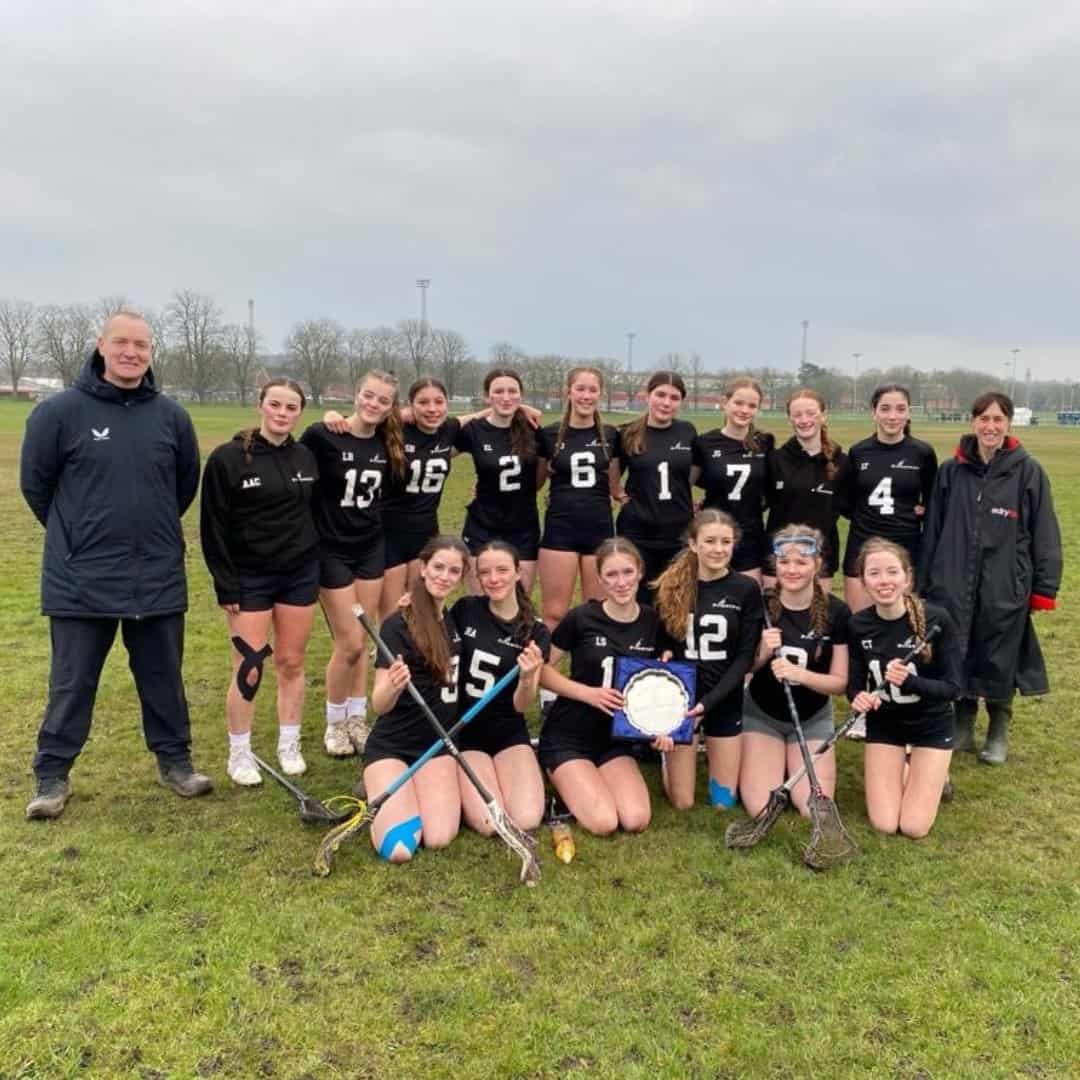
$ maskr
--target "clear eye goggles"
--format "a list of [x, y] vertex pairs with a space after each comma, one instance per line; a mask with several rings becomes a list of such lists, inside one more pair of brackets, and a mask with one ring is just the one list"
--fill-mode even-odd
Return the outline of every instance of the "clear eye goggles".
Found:
[[772, 550], [774, 557], [781, 557], [787, 547], [794, 546], [799, 554], [809, 557], [816, 557], [819, 553], [819, 546], [816, 538], [808, 535], [793, 535], [774, 539], [772, 543]]

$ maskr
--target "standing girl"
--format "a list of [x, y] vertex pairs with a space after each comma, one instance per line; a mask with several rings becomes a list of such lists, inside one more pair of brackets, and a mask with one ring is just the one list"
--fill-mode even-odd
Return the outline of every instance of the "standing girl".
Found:
[[[792, 693], [807, 743], [813, 753], [834, 731], [831, 696], [847, 691], [849, 608], [826, 591], [821, 580], [823, 537], [819, 531], [805, 525], [787, 525], [772, 538], [777, 574], [776, 588], [765, 593], [769, 628], [764, 630], [744, 704], [742, 756], [739, 785], [744, 806], [752, 818], [764, 808], [771, 792], [802, 766], [802, 760], [781, 679], [791, 684]], [[818, 778], [826, 795], [834, 795], [836, 774], [835, 753], [831, 750], [815, 761]], [[809, 786], [806, 777], [792, 789], [792, 803], [806, 817]]]
[[870, 604], [858, 570], [859, 551], [869, 537], [880, 536], [899, 544], [907, 551], [912, 565], [918, 565], [923, 519], [937, 472], [937, 455], [931, 445], [910, 436], [910, 392], [898, 383], [876, 387], [871, 398], [876, 433], [851, 447], [838, 486], [843, 511], [851, 520], [844, 560], [844, 592], [846, 602], [854, 613]]
[[691, 423], [676, 418], [687, 391], [683, 379], [676, 372], [658, 371], [651, 376], [647, 385], [647, 412], [621, 429], [619, 453], [621, 468], [626, 471], [625, 488], [615, 494], [623, 506], [617, 521], [617, 532], [632, 541], [644, 558], [644, 571], [638, 593], [639, 603], [649, 602], [649, 585], [668, 565], [681, 549], [683, 535], [693, 513], [692, 485], [693, 445], [697, 432]]
[[544, 621], [550, 629], [556, 627], [569, 610], [580, 569], [583, 599], [597, 598], [601, 595], [594, 551], [603, 540], [612, 536], [611, 493], [618, 480], [617, 464], [619, 440], [617, 429], [603, 423], [597, 408], [603, 388], [603, 374], [594, 367], [581, 366], [571, 369], [566, 379], [566, 407], [561, 421], [538, 431], [538, 455], [546, 462], [550, 480], [549, 497], [538, 561]]
[[521, 558], [522, 584], [530, 593], [535, 577], [540, 535], [536, 497], [542, 474], [538, 460], [536, 435], [522, 409], [523, 384], [520, 375], [511, 369], [494, 368], [485, 375], [482, 386], [486, 401], [492, 412], [487, 418], [474, 420], [461, 428], [455, 440], [455, 447], [462, 452], [471, 454], [476, 472], [475, 496], [467, 509], [462, 538], [473, 555], [489, 540], [502, 539], [513, 546]]
[[[709, 803], [720, 811], [735, 805], [739, 780], [744, 678], [753, 663], [761, 633], [763, 619], [760, 586], [752, 577], [731, 571], [739, 530], [727, 512], [705, 508], [694, 517], [689, 530], [687, 545], [657, 581], [656, 606], [668, 635], [677, 643], [676, 657], [697, 663], [697, 703], [691, 714], [698, 717], [707, 750]], [[697, 746], [693, 744], [676, 746], [664, 758], [663, 780], [669, 799], [678, 810], [693, 806], [697, 765]]]
[[[420, 569], [418, 583], [410, 594], [410, 604], [390, 616], [380, 627], [381, 636], [396, 659], [391, 663], [379, 652], [371, 701], [377, 717], [366, 745], [363, 780], [370, 800], [378, 797], [403, 771], [417, 761], [438, 737], [428, 718], [405, 689], [411, 680], [445, 729], [451, 728], [457, 712], [460, 636], [451, 619], [443, 619], [444, 602], [462, 581], [469, 554], [456, 537], [440, 536], [431, 539], [419, 555]], [[379, 810], [371, 827], [372, 844], [382, 857], [394, 862], [408, 862], [421, 842], [428, 848], [447, 846], [458, 833], [461, 809], [456, 762], [444, 750], [425, 763]]]
[[[612, 739], [612, 716], [622, 704], [622, 694], [613, 688], [616, 660], [620, 655], [640, 659], [660, 656], [665, 641], [657, 612], [636, 601], [645, 563], [634, 545], [623, 537], [604, 540], [595, 553], [604, 600], [590, 600], [570, 611], [553, 633], [551, 656], [541, 675], [541, 684], [558, 695], [547, 714], [540, 737], [540, 761], [562, 799], [582, 827], [597, 835], [608, 835], [620, 827], [629, 832], [643, 832], [651, 818], [649, 792], [632, 753], [633, 743]], [[572, 658], [569, 679], [556, 669], [565, 652]], [[671, 739], [666, 737], [653, 742], [654, 749], [671, 750]]]
[[[537, 695], [541, 670], [550, 650], [550, 635], [522, 586], [518, 554], [504, 541], [488, 541], [476, 555], [476, 572], [483, 596], [463, 596], [453, 607], [450, 616], [461, 637], [461, 712], [484, 696], [504, 674], [516, 665], [521, 669], [517, 683], [503, 690], [462, 732], [457, 744], [483, 783], [521, 829], [534, 829], [541, 823], [544, 807], [544, 781], [532, 749], [524, 713]], [[486, 836], [494, 832], [485, 804], [463, 771], [459, 776], [462, 805], [467, 825]]]
[[348, 433], [338, 434], [322, 422], [306, 429], [300, 441], [312, 451], [319, 465], [320, 479], [313, 507], [321, 540], [320, 599], [333, 639], [333, 649], [326, 671], [326, 726], [323, 745], [330, 755], [341, 758], [362, 751], [368, 733], [366, 688], [370, 662], [363, 628], [351, 610], [356, 602], [372, 613], [379, 610], [385, 556], [380, 504], [387, 476], [404, 477], [405, 467], [401, 419], [398, 409], [396, 376], [376, 369], [363, 376], [357, 388], [354, 413], [347, 419]]
[[[289, 379], [273, 379], [259, 390], [259, 427], [241, 432], [209, 455], [202, 480], [200, 532], [204, 557], [213, 579], [218, 604], [223, 608], [232, 646], [233, 679], [227, 691], [226, 706], [230, 748], [227, 771], [233, 782], [247, 787], [261, 783], [261, 774], [251, 754], [251, 734], [255, 697], [261, 681], [265, 660], [274, 652], [277, 678], [278, 756], [284, 773], [297, 776], [307, 770], [299, 745], [304, 696], [304, 658], [318, 592], [318, 537], [311, 513], [312, 492], [318, 475], [314, 457], [291, 436], [306, 402], [301, 386]], [[273, 629], [274, 649], [268, 644]]]
[[839, 540], [837, 525], [837, 510], [834, 504], [837, 475], [845, 462], [845, 454], [828, 436], [825, 399], [816, 391], [805, 388], [796, 391], [787, 401], [787, 412], [794, 434], [786, 443], [770, 455], [769, 463], [772, 487], [769, 497], [770, 510], [766, 530], [771, 535], [794, 522], [804, 523], [820, 531], [824, 539], [824, 548], [820, 551], [822, 584], [827, 592], [838, 565]]
[[729, 382], [723, 392], [722, 405], [727, 420], [723, 427], [698, 435], [694, 445], [695, 483], [705, 490], [704, 506], [724, 511], [735, 520], [740, 534], [730, 569], [749, 575], [760, 583], [767, 550], [766, 537], [763, 523], [765, 506], [770, 492], [769, 459], [775, 448], [775, 439], [771, 434], [755, 430], [754, 419], [762, 403], [762, 389], [755, 379], [740, 376]]
[[[921, 838], [927, 835], [934, 823], [949, 769], [955, 730], [952, 704], [959, 692], [960, 656], [951, 619], [943, 609], [928, 605], [912, 593], [913, 573], [909, 554], [903, 546], [874, 536], [864, 543], [857, 563], [861, 582], [872, 604], [852, 616], [849, 625], [851, 648], [848, 694], [854, 711], [868, 713], [864, 769], [867, 810], [872, 825], [880, 831]], [[928, 624], [941, 626], [940, 636], [919, 653], [916, 662], [901, 663], [901, 658], [926, 634]], [[887, 691], [883, 698], [871, 693], [880, 683]], [[910, 765], [905, 765], [910, 747]]]

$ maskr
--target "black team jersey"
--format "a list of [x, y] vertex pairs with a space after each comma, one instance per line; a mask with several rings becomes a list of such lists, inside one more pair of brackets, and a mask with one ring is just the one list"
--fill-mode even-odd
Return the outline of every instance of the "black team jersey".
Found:
[[837, 445], [834, 456], [835, 470], [831, 479], [826, 478], [827, 461], [824, 454], [809, 455], [794, 436], [770, 454], [769, 464], [772, 487], [768, 500], [770, 507], [766, 530], [770, 534], [789, 524], [804, 524], [816, 528], [824, 535], [832, 560], [836, 558], [838, 543], [836, 492], [847, 457]]
[[921, 535], [922, 518], [914, 513], [917, 506], [927, 507], [937, 472], [937, 455], [931, 445], [909, 436], [895, 444], [883, 443], [874, 435], [851, 446], [842, 476], [838, 478], [838, 496], [852, 523], [852, 530], [862, 537], [881, 536], [909, 547], [916, 545]]
[[[949, 715], [953, 702], [959, 695], [963, 649], [958, 642], [954, 624], [944, 609], [928, 604], [926, 608], [926, 626], [941, 625], [941, 631], [933, 641], [931, 658], [928, 662], [917, 658], [907, 663], [911, 674], [901, 687], [889, 686], [882, 704], [874, 714], [877, 719], [897, 725], [901, 730], [906, 726], [916, 726], [927, 718]], [[904, 657], [918, 641], [905, 615], [892, 620], [881, 617], [872, 605], [851, 617], [849, 624], [849, 670], [848, 697], [852, 700], [859, 691], [873, 691], [883, 679], [889, 661]]]
[[[536, 619], [524, 639], [515, 639], [512, 624], [500, 619], [491, 611], [487, 597], [467, 596], [459, 599], [452, 609], [451, 616], [461, 636], [459, 714], [465, 711], [483, 697], [499, 679], [514, 667], [523, 648], [530, 641], [536, 642], [546, 661], [550, 655], [551, 635], [542, 620]], [[499, 693], [466, 729], [474, 742], [481, 733], [509, 725], [524, 725], [524, 716], [513, 708], [513, 699], [517, 684], [516, 680]]]
[[664, 548], [678, 546], [693, 515], [692, 487], [690, 480], [696, 431], [692, 423], [675, 419], [669, 428], [645, 427], [644, 448], [640, 454], [630, 455], [621, 449], [620, 462], [626, 473], [625, 491], [630, 497], [618, 516], [618, 532], [633, 540], [639, 547]]
[[549, 494], [548, 515], [581, 520], [610, 519], [611, 507], [608, 466], [611, 460], [619, 457], [619, 438], [617, 428], [603, 424], [604, 439], [602, 443], [596, 428], [566, 428], [562, 447], [556, 445], [561, 423], [555, 423], [538, 431], [538, 455], [549, 462]]
[[471, 455], [476, 473], [476, 496], [466, 509], [479, 526], [496, 535], [506, 532], [519, 532], [538, 526], [536, 459], [524, 461], [511, 448], [511, 429], [497, 427], [485, 419], [477, 419], [461, 427], [455, 439], [455, 448]]
[[[456, 717], [458, 697], [458, 676], [460, 645], [460, 635], [452, 619], [448, 617], [443, 620], [451, 651], [450, 681], [445, 685], [438, 682], [411, 638], [402, 612], [395, 612], [380, 626], [380, 634], [394, 657], [400, 656], [408, 667], [412, 682], [445, 729], [450, 729]], [[392, 745], [411, 749], [418, 755], [434, 742], [438, 736], [421, 708], [416, 704], [406, 687], [390, 712], [377, 717], [371, 736]], [[376, 668], [389, 668], [390, 664], [380, 649], [376, 657]]]
[[775, 439], [771, 433], [755, 432], [755, 449], [747, 450], [743, 442], [722, 434], [719, 428], [697, 436], [694, 446], [694, 463], [702, 470], [698, 483], [705, 491], [704, 506], [728, 512], [739, 525], [744, 536], [759, 536], [763, 534], [764, 511], [770, 489], [769, 457], [775, 447]]
[[448, 417], [434, 433], [428, 433], [414, 423], [404, 425], [403, 437], [406, 466], [405, 476], [400, 478], [390, 473], [382, 503], [382, 520], [386, 532], [396, 529], [408, 532], [428, 532], [433, 535], [438, 531], [438, 509], [451, 464], [454, 443], [461, 426], [457, 418]]
[[698, 583], [695, 605], [686, 637], [674, 649], [675, 658], [695, 662], [697, 671], [697, 701], [704, 704], [707, 713], [717, 711], [725, 716], [738, 715], [742, 709], [744, 677], [751, 668], [764, 620], [760, 587], [754, 579], [736, 572], [730, 572], [720, 579]]
[[[831, 667], [833, 646], [848, 646], [850, 612], [847, 605], [834, 596], [829, 595], [825, 633], [819, 635], [811, 630], [810, 610], [794, 611], [782, 607], [780, 617], [775, 624], [781, 631], [783, 657], [814, 673], [827, 674]], [[790, 722], [790, 714], [782, 686], [772, 673], [770, 659], [753, 675], [748, 688], [751, 697], [760, 709], [776, 720]], [[829, 697], [803, 686], [792, 684], [792, 691], [801, 722], [807, 720], [827, 704]]]
[[[591, 600], [570, 611], [551, 634], [551, 643], [571, 657], [570, 679], [588, 686], [614, 686], [616, 658], [622, 656], [638, 659], [656, 658], [672, 644], [663, 630], [658, 614], [650, 607], [642, 605], [638, 616], [633, 622], [625, 623], [611, 619], [604, 611], [601, 600]], [[543, 738], [558, 741], [563, 731], [575, 742], [603, 745], [611, 739], [612, 716], [576, 700], [560, 697], [552, 705], [544, 725]]]
[[312, 452], [318, 464], [319, 479], [313, 504], [314, 519], [325, 551], [351, 553], [358, 546], [369, 544], [381, 534], [380, 502], [390, 466], [387, 450], [381, 433], [364, 438], [349, 434], [336, 434], [320, 422], [308, 427], [299, 441]]

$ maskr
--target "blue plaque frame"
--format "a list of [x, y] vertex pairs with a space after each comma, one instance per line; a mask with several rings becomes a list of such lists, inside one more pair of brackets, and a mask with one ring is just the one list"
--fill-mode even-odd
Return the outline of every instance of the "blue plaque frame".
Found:
[[[644, 660], [621, 656], [616, 658], [614, 687], [621, 692], [632, 677], [645, 670], [661, 670], [676, 676], [685, 689], [691, 709], [696, 702], [696, 668], [694, 664], [681, 661], [663, 661], [651, 659]], [[620, 740], [652, 742], [655, 736], [634, 726], [621, 708], [614, 715], [612, 725], [612, 737]], [[693, 741], [696, 719], [691, 717], [684, 717], [683, 723], [669, 733], [676, 744], [689, 744]]]

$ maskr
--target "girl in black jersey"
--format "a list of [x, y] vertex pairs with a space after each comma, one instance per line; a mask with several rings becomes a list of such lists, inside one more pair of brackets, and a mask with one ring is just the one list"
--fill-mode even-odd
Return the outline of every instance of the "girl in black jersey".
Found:
[[692, 424], [676, 418], [686, 394], [685, 383], [679, 374], [669, 371], [657, 371], [647, 383], [647, 413], [621, 428], [619, 454], [621, 468], [626, 472], [625, 487], [615, 495], [623, 505], [617, 521], [617, 533], [632, 540], [644, 558], [645, 570], [637, 599], [642, 603], [649, 602], [651, 583], [681, 550], [683, 534], [693, 515], [692, 483], [693, 445], [697, 433]]
[[[503, 541], [490, 541], [476, 554], [476, 573], [484, 595], [462, 597], [449, 613], [461, 638], [459, 713], [464, 711], [487, 693], [496, 682], [516, 665], [521, 669], [518, 681], [501, 692], [462, 732], [457, 743], [475, 771], [520, 829], [534, 829], [541, 823], [544, 807], [544, 781], [531, 746], [524, 713], [537, 695], [541, 670], [550, 650], [550, 633], [538, 616], [520, 581], [520, 562], [516, 552]], [[495, 832], [485, 805], [463, 771], [459, 777], [462, 806], [467, 825], [485, 836]]]
[[603, 540], [612, 536], [611, 490], [618, 482], [619, 437], [615, 428], [602, 422], [598, 407], [603, 388], [603, 375], [596, 367], [578, 366], [569, 371], [566, 381], [566, 405], [562, 420], [538, 431], [538, 454], [547, 464], [550, 487], [538, 562], [544, 621], [552, 630], [569, 611], [579, 570], [584, 600], [601, 597], [594, 551]]
[[[406, 768], [416, 762], [438, 737], [427, 717], [404, 688], [411, 680], [446, 730], [452, 726], [457, 713], [459, 656], [461, 637], [451, 618], [443, 616], [444, 601], [461, 584], [469, 554], [457, 537], [439, 536], [429, 541], [420, 554], [420, 573], [417, 586], [410, 594], [410, 603], [387, 619], [380, 628], [382, 638], [397, 658], [391, 663], [378, 654], [371, 702], [377, 717], [366, 745], [363, 779], [369, 799], [377, 798]], [[444, 750], [432, 758], [379, 809], [371, 828], [372, 844], [381, 856], [392, 862], [408, 862], [421, 842], [428, 848], [447, 846], [458, 833], [461, 813], [457, 764]]]
[[[848, 693], [855, 711], [868, 712], [865, 758], [865, 791], [870, 824], [882, 832], [920, 838], [926, 836], [934, 823], [948, 773], [955, 733], [953, 702], [959, 696], [961, 651], [951, 619], [944, 609], [926, 605], [912, 591], [912, 563], [905, 547], [874, 536], [862, 546], [857, 568], [872, 605], [853, 616], [849, 624], [851, 660]], [[914, 662], [902, 663], [900, 659], [926, 634], [927, 624], [941, 626], [941, 635], [919, 653]], [[870, 692], [881, 683], [888, 690], [881, 699]], [[905, 765], [907, 746], [911, 748], [909, 765]]]
[[[501, 539], [512, 545], [520, 554], [523, 587], [530, 593], [535, 579], [540, 533], [536, 496], [543, 477], [542, 466], [538, 460], [536, 435], [522, 408], [523, 385], [520, 375], [511, 369], [494, 368], [485, 375], [482, 386], [486, 401], [491, 410], [489, 417], [472, 421], [461, 428], [455, 441], [455, 448], [471, 455], [476, 472], [475, 496], [468, 507], [462, 537], [473, 556], [490, 539]], [[470, 572], [470, 585], [474, 593], [478, 593], [474, 572]]]
[[[755, 658], [763, 621], [760, 583], [731, 569], [739, 531], [733, 518], [722, 510], [704, 509], [695, 516], [688, 532], [687, 546], [657, 580], [656, 606], [668, 635], [676, 642], [675, 657], [697, 663], [697, 702], [690, 715], [697, 717], [707, 750], [709, 803], [719, 811], [735, 806], [739, 778], [744, 678]], [[693, 807], [697, 766], [697, 745], [677, 745], [664, 758], [663, 779], [666, 792], [676, 810]]]
[[934, 448], [910, 435], [910, 393], [904, 386], [888, 384], [875, 388], [871, 400], [876, 433], [851, 447], [837, 486], [843, 511], [851, 520], [843, 565], [845, 599], [852, 611], [859, 611], [870, 603], [858, 571], [858, 558], [862, 545], [870, 536], [882, 536], [907, 549], [913, 566], [918, 564], [923, 519], [937, 473], [937, 458]]
[[[777, 573], [776, 588], [765, 593], [769, 627], [763, 632], [744, 702], [742, 757], [739, 782], [740, 796], [751, 817], [763, 810], [771, 792], [803, 764], [781, 679], [789, 682], [807, 743], [813, 753], [834, 731], [831, 696], [845, 692], [847, 685], [849, 644], [848, 625], [850, 612], [844, 603], [825, 591], [821, 581], [823, 536], [808, 525], [788, 525], [773, 537], [773, 552]], [[832, 749], [815, 761], [817, 774], [826, 795], [833, 796], [837, 769]], [[808, 783], [805, 778], [792, 789], [792, 802], [803, 816], [807, 816]]]
[[724, 426], [699, 435], [694, 444], [694, 483], [705, 490], [704, 506], [726, 511], [737, 523], [740, 534], [730, 567], [760, 582], [768, 547], [763, 523], [765, 506], [770, 490], [769, 460], [776, 443], [773, 435], [755, 429], [754, 420], [763, 399], [762, 389], [756, 380], [748, 377], [738, 377], [731, 380], [724, 389], [721, 403], [727, 419]]
[[326, 671], [326, 726], [323, 745], [330, 755], [341, 758], [362, 751], [368, 733], [366, 689], [370, 662], [363, 629], [351, 609], [358, 602], [369, 612], [378, 612], [384, 568], [384, 543], [379, 504], [389, 477], [404, 478], [405, 470], [401, 417], [397, 406], [397, 378], [386, 371], [374, 370], [364, 374], [357, 388], [354, 413], [346, 420], [348, 432], [340, 435], [321, 422], [310, 426], [301, 438], [319, 462], [320, 478], [313, 510], [321, 539], [320, 600], [333, 637], [333, 650]]
[[[769, 464], [772, 487], [769, 496], [770, 509], [766, 530], [770, 535], [794, 522], [804, 523], [818, 529], [825, 538], [820, 575], [826, 592], [831, 588], [831, 580], [838, 567], [839, 539], [837, 525], [837, 508], [834, 504], [838, 476], [845, 462], [843, 450], [829, 438], [825, 400], [817, 391], [803, 387], [792, 394], [787, 403], [787, 413], [794, 433], [791, 439], [770, 454]], [[765, 584], [770, 587], [776, 579], [766, 574]]]
[[261, 784], [261, 774], [251, 754], [251, 733], [255, 699], [273, 631], [279, 729], [278, 757], [285, 774], [300, 775], [307, 769], [299, 745], [305, 686], [304, 659], [318, 593], [318, 537], [311, 511], [311, 499], [318, 473], [313, 455], [290, 436], [306, 403], [301, 386], [289, 379], [273, 379], [259, 390], [260, 425], [214, 450], [207, 460], [202, 482], [200, 528], [202, 548], [231, 639], [233, 679], [227, 690], [226, 709], [230, 748], [227, 771], [233, 782], [247, 787]]
[[[617, 656], [648, 658], [662, 655], [665, 639], [657, 612], [636, 600], [645, 562], [633, 544], [620, 536], [603, 542], [595, 552], [604, 600], [591, 600], [571, 610], [552, 634], [551, 656], [541, 675], [542, 685], [558, 694], [545, 719], [540, 738], [540, 761], [558, 792], [581, 826], [598, 835], [608, 835], [620, 827], [627, 831], [642, 832], [651, 820], [649, 792], [632, 753], [632, 743], [612, 739], [612, 716], [622, 704], [622, 694], [613, 688]], [[556, 670], [561, 657], [568, 652], [571, 658], [570, 678]], [[665, 752], [673, 747], [670, 736], [653, 741], [654, 748]]]

